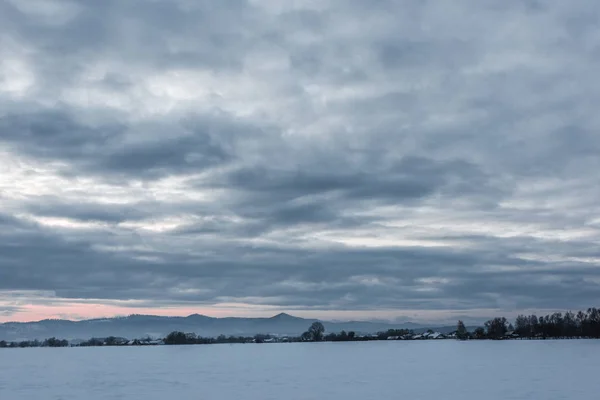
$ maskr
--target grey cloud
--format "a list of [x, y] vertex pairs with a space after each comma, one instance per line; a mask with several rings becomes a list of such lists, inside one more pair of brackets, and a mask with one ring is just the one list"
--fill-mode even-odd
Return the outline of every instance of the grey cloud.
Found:
[[[83, 221], [95, 221], [115, 223], [126, 221], [134, 221], [148, 218], [153, 215], [149, 210], [154, 205], [141, 203], [130, 205], [100, 204], [91, 201], [85, 202], [66, 202], [56, 198], [48, 197], [35, 199], [26, 209], [31, 213], [38, 216], [59, 217]], [[158, 210], [154, 209], [155, 216]]]
[[284, 170], [264, 166], [236, 169], [224, 177], [216, 176], [216, 186], [220, 185], [249, 193], [262, 193], [269, 197], [279, 195], [288, 200], [304, 196], [340, 192], [343, 198], [354, 199], [364, 199], [377, 198], [400, 202], [407, 200], [422, 198], [444, 187], [451, 178], [457, 178], [472, 183], [472, 191], [477, 191], [479, 184], [484, 183], [486, 177], [476, 166], [462, 161], [440, 162], [422, 157], [408, 156], [388, 167], [381, 167], [373, 162], [363, 166], [372, 170], [357, 168], [353, 170], [344, 168], [349, 164], [341, 154], [339, 160], [340, 168], [330, 171], [322, 170], [306, 165], [304, 169]]
[[[92, 243], [84, 241], [75, 242], [59, 240], [33, 229], [19, 241], [1, 244], [3, 257], [2, 289], [54, 291], [57, 296], [68, 298], [143, 299], [158, 305], [168, 302], [211, 304], [223, 297], [252, 299], [255, 304], [267, 301], [282, 306], [357, 309], [422, 306], [428, 308], [449, 309], [458, 303], [471, 307], [496, 307], [501, 296], [516, 300], [520, 306], [535, 306], [541, 299], [549, 305], [579, 307], [586, 301], [593, 301], [598, 287], [582, 279], [595, 275], [595, 271], [576, 263], [550, 265], [561, 269], [527, 269], [527, 267], [550, 267], [548, 263], [521, 260], [504, 254], [506, 247], [483, 249], [472, 251], [445, 249], [357, 249], [343, 248], [320, 250], [260, 247], [230, 247], [224, 243], [217, 246], [213, 258], [208, 258], [162, 251], [163, 262], [150, 262], [131, 258], [144, 253], [108, 254], [92, 250]], [[501, 265], [525, 268], [521, 271], [506, 272], [481, 271], [486, 265]], [[450, 281], [427, 285], [421, 280], [443, 278]], [[581, 288], [578, 296], [568, 294], [574, 284]], [[179, 289], [203, 289], [198, 292]], [[558, 298], [551, 293], [564, 294]]]
[[[377, 205], [414, 205], [436, 194], [448, 200], [455, 196], [462, 198], [495, 197], [491, 204], [495, 204], [506, 195], [506, 191], [490, 187], [487, 176], [474, 165], [461, 161], [447, 161], [441, 162], [421, 157], [407, 156], [389, 166], [380, 166], [373, 162], [366, 164], [355, 171], [342, 169], [329, 171], [313, 169], [308, 162], [305, 167], [292, 170], [282, 170], [267, 166], [240, 167], [221, 174], [213, 174], [208, 181], [196, 182], [199, 187], [216, 187], [230, 191], [224, 202], [230, 212], [245, 219], [244, 223], [238, 223], [239, 232], [253, 233], [266, 232], [279, 227], [306, 224], [320, 225], [329, 228], [344, 228], [349, 229], [381, 222], [381, 218], [357, 216], [356, 212], [363, 212]], [[338, 160], [340, 165], [346, 165], [347, 161], [341, 155]], [[484, 205], [483, 200], [477, 199], [477, 204]]]
[[[206, 168], [230, 161], [234, 157], [227, 149], [227, 141], [239, 131], [248, 132], [257, 131], [253, 126], [245, 126], [217, 116], [192, 116], [176, 121], [156, 121], [133, 126], [111, 121], [98, 126], [77, 120], [66, 112], [38, 112], [4, 116], [0, 118], [0, 134], [3, 141], [20, 152], [51, 161], [68, 162], [73, 170], [80, 168], [90, 173], [158, 177], [179, 171], [187, 171], [198, 172]], [[144, 138], [133, 142], [126, 140], [131, 136]]]
[[[594, 304], [600, 294], [597, 244], [600, 215], [597, 205], [600, 139], [594, 106], [598, 101], [597, 69], [599, 44], [595, 34], [597, 2], [457, 2], [442, 4], [419, 1], [345, 1], [282, 3], [280, 12], [264, 3], [237, 0], [236, 1], [64, 2], [66, 8], [44, 16], [14, 2], [0, 3], [1, 59], [18, 59], [33, 76], [28, 90], [0, 91], [0, 156], [8, 155], [7, 167], [0, 166], [0, 217], [0, 291], [23, 290], [49, 291], [61, 299], [141, 300], [147, 306], [244, 302], [298, 309], [358, 310], [383, 308], [449, 310], [484, 308], [583, 308]], [[155, 83], [164, 93], [182, 91], [180, 98], [151, 94], [147, 84], [155, 79], [183, 78], [184, 86]], [[132, 198], [106, 193], [109, 202], [94, 198], [100, 182]], [[47, 224], [42, 216], [88, 223], [76, 228]], [[72, 94], [74, 88], [107, 94], [91, 103]], [[52, 168], [67, 187], [46, 186]], [[21, 162], [38, 166], [30, 175], [22, 173]], [[131, 102], [122, 107], [110, 103], [119, 95]], [[187, 85], [207, 95], [197, 102]], [[156, 102], [144, 109], [146, 97]]]
[[[172, 2], [161, 1], [149, 3], [124, 3], [116, 1], [109, 1], [91, 4], [84, 1], [65, 2], [73, 11], [76, 16], [59, 25], [49, 17], [44, 21], [33, 18], [8, 2], [3, 3], [2, 9], [6, 28], [24, 37], [32, 44], [51, 55], [60, 54], [68, 59], [72, 57], [83, 55], [93, 56], [101, 53], [121, 57], [142, 57], [144, 61], [159, 65], [205, 65], [210, 62], [216, 67], [221, 68], [231, 64], [226, 54], [231, 54], [230, 60], [236, 60], [239, 47], [231, 48], [232, 40], [226, 39], [237, 37], [236, 32], [241, 28], [240, 23], [244, 22], [245, 10], [250, 10], [245, 1], [232, 0], [215, 3], [205, 1], [197, 2], [182, 1]], [[167, 40], [178, 35], [197, 34], [194, 47], [185, 42], [174, 43]], [[54, 59], [46, 62], [53, 63], [60, 60]], [[221, 62], [215, 62], [221, 56]]]
[[10, 317], [11, 316], [22, 309], [21, 307], [7, 306], [0, 306], [0, 316], [6, 317]]

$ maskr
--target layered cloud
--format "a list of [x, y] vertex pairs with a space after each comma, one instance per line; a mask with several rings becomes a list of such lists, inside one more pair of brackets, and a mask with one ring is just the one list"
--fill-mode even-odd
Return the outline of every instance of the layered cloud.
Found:
[[71, 303], [159, 308], [217, 310], [227, 304], [254, 310], [293, 310], [331, 315], [385, 310], [385, 315], [475, 315], [481, 310], [563, 309], [591, 307], [600, 293], [600, 174], [600, 119], [593, 108], [600, 98], [600, 85], [595, 77], [600, 58], [596, 1], [494, 2], [364, 1], [110, 1], [94, 2], [55, 0], [24, 2], [9, 0], [0, 3], [0, 320], [35, 315], [29, 307]]

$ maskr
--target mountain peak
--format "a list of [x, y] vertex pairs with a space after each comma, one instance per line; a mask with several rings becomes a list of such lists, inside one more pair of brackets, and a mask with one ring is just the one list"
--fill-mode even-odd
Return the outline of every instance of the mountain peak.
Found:
[[204, 315], [196, 313], [189, 315], [186, 317], [184, 318], [191, 319], [213, 319], [213, 317], [211, 317]]
[[292, 320], [290, 319], [296, 320], [301, 318], [295, 317], [293, 316], [284, 312], [283, 312], [271, 317], [271, 319], [280, 320], [285, 320], [283, 319]]

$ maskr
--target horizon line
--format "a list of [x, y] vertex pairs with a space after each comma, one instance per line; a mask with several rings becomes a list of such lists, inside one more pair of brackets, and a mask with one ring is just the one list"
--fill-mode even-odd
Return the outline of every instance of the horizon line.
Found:
[[0, 322], [0, 325], [11, 324], [17, 324], [38, 323], [48, 321], [55, 321], [78, 322], [92, 321], [112, 319], [122, 319], [136, 316], [145, 317], [172, 318], [188, 318], [194, 316], [199, 316], [212, 319], [272, 319], [281, 316], [288, 316], [296, 319], [300, 319], [310, 321], [316, 321], [332, 323], [348, 323], [352, 322], [375, 323], [398, 324], [428, 325], [423, 323], [419, 323], [412, 321], [402, 321], [402, 322], [390, 320], [370, 319], [336, 319], [332, 320], [317, 318], [307, 318], [294, 315], [287, 312], [281, 312], [268, 317], [254, 317], [232, 316], [217, 317], [205, 314], [195, 313], [184, 315], [171, 315], [143, 314], [135, 313], [124, 315], [117, 315], [100, 317], [76, 319], [62, 318], [46, 318], [37, 320], [19, 321], [10, 321]]

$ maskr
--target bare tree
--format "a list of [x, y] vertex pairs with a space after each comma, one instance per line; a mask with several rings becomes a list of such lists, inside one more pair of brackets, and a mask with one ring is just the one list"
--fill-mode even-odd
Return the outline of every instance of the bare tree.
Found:
[[317, 321], [312, 324], [308, 331], [310, 333], [312, 341], [321, 341], [324, 335], [325, 329], [322, 323]]
[[508, 321], [503, 317], [498, 317], [493, 319], [486, 322], [485, 326], [487, 330], [487, 334], [489, 338], [498, 339], [503, 338], [509, 328], [507, 327]]

